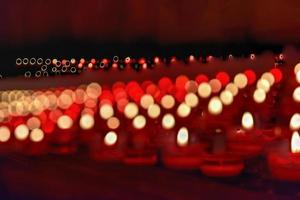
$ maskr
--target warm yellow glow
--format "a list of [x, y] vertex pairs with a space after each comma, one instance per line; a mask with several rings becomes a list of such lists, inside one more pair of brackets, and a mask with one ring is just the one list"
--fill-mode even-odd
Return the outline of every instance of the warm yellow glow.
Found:
[[188, 81], [185, 85], [185, 89], [187, 93], [196, 93], [198, 89], [198, 85], [196, 81], [192, 80]]
[[79, 124], [80, 124], [81, 129], [86, 130], [88, 130], [94, 127], [95, 121], [93, 116], [89, 114], [85, 114], [81, 116]]
[[120, 125], [120, 123], [119, 119], [115, 117], [112, 117], [107, 120], [107, 125], [109, 129], [113, 129], [113, 130], [117, 129]]
[[28, 135], [29, 135], [29, 131], [28, 127], [24, 124], [20, 124], [22, 125], [19, 125], [16, 127], [14, 132], [16, 139], [20, 140], [24, 140], [27, 139]]
[[114, 115], [114, 111], [113, 107], [109, 104], [103, 104], [100, 108], [99, 113], [101, 117], [101, 118], [106, 120], [113, 116]]
[[189, 107], [193, 108], [197, 106], [199, 102], [199, 100], [196, 94], [192, 93], [188, 93], [185, 97], [185, 102]]
[[165, 129], [172, 129], [175, 125], [175, 119], [173, 115], [169, 113], [168, 113], [164, 115], [162, 119], [162, 127]]
[[299, 102], [300, 102], [300, 87], [298, 87], [294, 90], [293, 95], [293, 97], [294, 101]]
[[160, 105], [154, 104], [152, 106], [151, 104], [148, 108], [147, 112], [149, 117], [153, 119], [156, 119], [160, 114], [161, 110], [159, 106]]
[[40, 128], [41, 124], [41, 122], [39, 118], [35, 117], [30, 117], [27, 121], [26, 123], [30, 131], [31, 130], [36, 129], [36, 128]]
[[210, 114], [217, 115], [221, 113], [223, 108], [223, 106], [221, 101], [218, 97], [214, 97], [210, 99], [208, 106], [208, 110]]
[[246, 87], [247, 85], [248, 80], [247, 79], [246, 75], [242, 73], [237, 74], [234, 78], [234, 84], [240, 89], [242, 89]]
[[132, 103], [128, 103], [125, 107], [124, 113], [125, 115], [128, 119], [132, 119], [137, 115], [139, 111], [138, 107], [135, 103], [131, 102]]
[[266, 93], [270, 90], [270, 83], [265, 79], [259, 79], [257, 82], [257, 88], [260, 89], [264, 90]]
[[57, 121], [57, 124], [60, 129], [70, 129], [72, 127], [73, 123], [72, 117], [71, 119], [70, 117], [66, 115], [63, 115], [59, 117]]
[[212, 89], [210, 85], [208, 83], [204, 82], [200, 84], [198, 88], [198, 92], [199, 96], [203, 98], [207, 98], [211, 95]]
[[75, 103], [79, 104], [83, 104], [87, 99], [87, 95], [84, 89], [80, 88], [77, 88], [74, 93], [74, 97], [73, 98]]
[[245, 112], [242, 117], [241, 123], [243, 128], [249, 130], [253, 128], [254, 126], [254, 120], [252, 114], [249, 112]]
[[224, 105], [230, 105], [233, 101], [233, 95], [230, 91], [226, 90], [225, 90], [221, 92], [220, 97], [221, 100]]
[[44, 133], [41, 129], [37, 128], [35, 129], [33, 129], [30, 134], [30, 140], [33, 142], [41, 142], [44, 138]]
[[299, 70], [296, 74], [296, 79], [299, 84], [300, 84], [300, 72]]
[[173, 96], [169, 95], [164, 95], [161, 100], [161, 104], [163, 108], [168, 109], [169, 109], [173, 108], [175, 104], [175, 100]]
[[142, 96], [140, 100], [140, 103], [141, 107], [145, 108], [143, 109], [148, 109], [149, 106], [153, 104], [154, 104], [154, 100], [152, 96], [148, 94], [146, 94]]
[[62, 92], [58, 98], [58, 102], [57, 102], [59, 107], [63, 109], [67, 109], [71, 106], [73, 102], [73, 98], [72, 95], [71, 95], [67, 92], [63, 91], [65, 92]]
[[8, 127], [4, 126], [1, 126], [0, 129], [0, 142], [7, 142], [10, 138], [11, 133]]
[[270, 86], [272, 86], [274, 84], [275, 80], [275, 79], [272, 73], [268, 72], [266, 72], [260, 77], [263, 79], [264, 79], [268, 81]]
[[295, 113], [295, 115], [294, 113], [290, 120], [290, 129], [292, 130], [296, 130], [300, 129], [300, 115], [299, 113]]
[[100, 96], [102, 92], [102, 88], [101, 87], [98, 83], [94, 82], [92, 83], [91, 83], [87, 86], [86, 91], [86, 93], [89, 98], [96, 99]]
[[297, 71], [300, 71], [300, 63], [296, 64], [296, 66], [294, 67], [294, 71], [295, 75], [299, 72]]
[[182, 103], [178, 106], [177, 110], [177, 114], [178, 116], [183, 118], [189, 116], [190, 112], [191, 114], [191, 109], [186, 103]]
[[115, 144], [116, 144], [118, 138], [117, 134], [113, 131], [111, 131], [107, 133], [104, 138], [104, 142], [107, 146], [111, 146]]
[[266, 94], [264, 90], [262, 89], [256, 89], [253, 95], [253, 98], [256, 103], [262, 103], [264, 102], [266, 98]]
[[209, 85], [211, 86], [211, 89], [213, 93], [217, 93], [221, 90], [222, 86], [221, 82], [217, 79], [213, 79], [209, 81]]
[[298, 131], [294, 131], [291, 139], [291, 152], [294, 153], [300, 153], [300, 137]]
[[181, 127], [183, 128], [180, 128], [177, 134], [177, 145], [183, 147], [183, 146], [187, 146], [188, 145], [189, 137], [189, 133], [187, 128], [185, 127]]
[[135, 117], [132, 122], [134, 128], [139, 129], [143, 129], [146, 125], [146, 119], [143, 115], [139, 115]]

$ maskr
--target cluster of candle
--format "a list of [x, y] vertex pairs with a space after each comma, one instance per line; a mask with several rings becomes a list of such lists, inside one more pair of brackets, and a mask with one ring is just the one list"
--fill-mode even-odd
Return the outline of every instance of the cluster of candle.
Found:
[[[154, 164], [158, 161], [157, 150], [162, 150], [162, 162], [168, 167], [183, 169], [199, 169], [208, 176], [231, 176], [238, 175], [245, 167], [244, 160], [260, 155], [266, 141], [256, 124], [254, 108], [259, 105], [264, 105], [269, 94], [273, 87], [281, 82], [283, 75], [280, 69], [274, 68], [264, 73], [256, 81], [257, 74], [252, 70], [247, 70], [234, 76], [232, 80], [228, 73], [222, 71], [217, 73], [215, 77], [210, 80], [205, 74], [200, 74], [193, 79], [181, 74], [174, 81], [167, 77], [163, 77], [156, 83], [145, 81], [139, 84], [135, 81], [115, 83], [111, 86], [101, 85], [95, 82], [77, 87], [71, 88], [58, 88], [38, 91], [22, 90], [4, 91], [0, 92], [0, 132], [1, 152], [17, 151], [29, 154], [51, 153], [73, 153], [81, 146], [87, 147], [93, 158], [103, 160], [115, 160], [122, 161], [128, 164]], [[299, 129], [299, 113], [291, 122], [293, 128]], [[299, 135], [292, 140], [294, 150], [299, 148]], [[86, 62], [81, 60], [78, 64]]]

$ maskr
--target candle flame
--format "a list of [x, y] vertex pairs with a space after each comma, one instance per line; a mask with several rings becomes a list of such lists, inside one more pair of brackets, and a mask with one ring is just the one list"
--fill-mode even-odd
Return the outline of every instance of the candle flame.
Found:
[[300, 136], [298, 132], [299, 131], [294, 131], [291, 139], [291, 149], [292, 153], [300, 153]]

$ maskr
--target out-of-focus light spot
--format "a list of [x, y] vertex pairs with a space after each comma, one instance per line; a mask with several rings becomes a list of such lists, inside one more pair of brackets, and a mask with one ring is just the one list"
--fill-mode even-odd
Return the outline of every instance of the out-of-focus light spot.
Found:
[[300, 153], [300, 136], [298, 131], [294, 131], [291, 139], [291, 152], [294, 153]]
[[182, 103], [178, 106], [177, 110], [177, 114], [178, 116], [183, 118], [189, 116], [190, 112], [191, 114], [191, 109], [186, 103]]
[[211, 98], [208, 104], [208, 110], [210, 114], [217, 115], [221, 113], [223, 108], [223, 106], [221, 100], [220, 101], [219, 97], [215, 97]]
[[270, 86], [271, 86], [275, 83], [275, 79], [272, 73], [268, 72], [267, 72], [263, 73], [263, 75], [261, 77], [261, 79], [264, 79], [268, 81]]
[[183, 147], [183, 146], [187, 146], [188, 145], [189, 137], [189, 133], [187, 128], [185, 127], [181, 127], [178, 132], [177, 135], [177, 145]]
[[254, 71], [252, 70], [245, 70], [244, 73], [246, 75], [248, 82], [247, 80], [248, 84], [249, 85], [253, 85], [251, 84], [255, 83], [256, 79], [256, 75]]
[[87, 96], [93, 99], [97, 99], [101, 94], [102, 90], [101, 86], [98, 83], [94, 82], [92, 83], [91, 83], [87, 86], [86, 91]]
[[169, 113], [168, 113], [164, 115], [162, 119], [162, 127], [165, 129], [172, 129], [175, 125], [175, 119], [173, 115]]
[[300, 115], [299, 113], [295, 113], [295, 115], [294, 113], [290, 120], [290, 129], [292, 130], [296, 130], [300, 129]]
[[116, 133], [117, 132], [111, 131], [107, 133], [104, 138], [104, 143], [108, 146], [114, 146], [112, 145], [116, 144], [118, 137]]
[[224, 105], [230, 105], [233, 101], [233, 95], [230, 91], [226, 90], [225, 90], [221, 92], [220, 97], [221, 100]]
[[59, 128], [64, 130], [66, 129], [70, 129], [72, 127], [73, 123], [73, 122], [72, 118], [67, 115], [63, 115], [59, 117], [57, 121], [57, 124]]
[[256, 103], [262, 103], [264, 102], [266, 98], [266, 94], [264, 90], [259, 88], [260, 89], [257, 89], [254, 91], [253, 98]]
[[146, 125], [146, 119], [143, 115], [139, 115], [134, 118], [132, 123], [134, 128], [139, 129], [143, 129]]
[[192, 93], [188, 93], [185, 97], [185, 102], [189, 107], [193, 108], [197, 106], [199, 102], [199, 100], [196, 94]]
[[92, 129], [94, 127], [95, 121], [93, 116], [89, 114], [85, 114], [81, 116], [79, 124], [80, 124], [81, 129], [86, 130]]
[[217, 93], [221, 90], [222, 86], [221, 82], [217, 79], [213, 79], [209, 81], [209, 83], [211, 87], [213, 93]]
[[142, 96], [140, 100], [140, 103], [141, 107], [145, 108], [143, 109], [148, 109], [149, 106], [153, 104], [154, 104], [154, 100], [152, 96], [148, 94], [146, 94]]
[[249, 112], [245, 112], [242, 117], [241, 123], [244, 129], [250, 130], [251, 129], [254, 127], [254, 120], [252, 114]]
[[153, 119], [156, 119], [160, 114], [161, 110], [159, 106], [160, 105], [154, 104], [152, 106], [151, 104], [148, 108], [147, 112], [149, 117]]
[[29, 135], [29, 131], [28, 127], [24, 124], [21, 124], [16, 127], [14, 132], [16, 139], [20, 140], [24, 140], [27, 139], [28, 135]]
[[293, 97], [294, 101], [299, 102], [300, 102], [300, 87], [299, 87], [295, 88], [295, 89], [293, 93]]
[[229, 75], [228, 74], [228, 73], [221, 71], [222, 72], [218, 72], [216, 75], [216, 79], [218, 79], [221, 83], [223, 87], [227, 85], [229, 83], [230, 79]]
[[124, 112], [125, 116], [129, 119], [133, 119], [138, 113], [139, 111], [138, 106], [134, 103], [130, 102], [132, 103], [128, 103], [125, 108]]
[[30, 134], [30, 140], [34, 142], [41, 142], [44, 138], [44, 134], [43, 130], [42, 130], [38, 128], [34, 129], [33, 129]]
[[210, 85], [211, 84], [209, 84], [205, 82], [204, 82], [200, 84], [198, 88], [198, 92], [199, 96], [203, 98], [207, 98], [211, 95], [212, 89]]
[[237, 74], [234, 78], [234, 84], [240, 89], [242, 89], [246, 87], [247, 85], [248, 80], [247, 79], [246, 75], [242, 74], [244, 73], [241, 73]]
[[257, 88], [264, 90], [266, 93], [270, 90], [270, 83], [265, 79], [259, 79], [257, 83]]
[[109, 128], [113, 130], [117, 129], [120, 125], [120, 122], [118, 118], [116, 117], [112, 117], [107, 120], [107, 124], [108, 128]]
[[175, 104], [175, 100], [173, 96], [169, 95], [164, 95], [161, 100], [161, 104], [163, 108], [168, 109], [169, 109], [173, 108]]
[[234, 83], [230, 83], [226, 86], [225, 90], [226, 90], [232, 93], [233, 96], [236, 96], [238, 93], [238, 88]]
[[9, 128], [5, 126], [1, 126], [0, 129], [0, 142], [6, 142], [10, 139], [11, 133]]
[[114, 111], [113, 107], [109, 104], [103, 104], [100, 108], [99, 113], [102, 119], [106, 119], [104, 120], [108, 119], [114, 115]]
[[35, 117], [30, 117], [27, 121], [27, 123], [26, 123], [30, 131], [31, 130], [36, 129], [36, 128], [40, 128], [41, 124], [41, 122], [39, 118]]

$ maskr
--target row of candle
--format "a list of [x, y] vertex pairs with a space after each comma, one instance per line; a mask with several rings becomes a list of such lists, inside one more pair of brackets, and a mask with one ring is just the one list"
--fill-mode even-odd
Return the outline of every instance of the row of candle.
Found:
[[[114, 84], [111, 91], [108, 87], [93, 83], [85, 87], [81, 86], [74, 90], [68, 89], [42, 92], [20, 91], [1, 93], [1, 102], [2, 106], [1, 115], [0, 141], [4, 144], [10, 144], [10, 131], [14, 130], [15, 139], [13, 139], [14, 147], [20, 148], [28, 145], [28, 137], [33, 143], [29, 143], [30, 148], [38, 144], [40, 152], [42, 145], [45, 151], [50, 146], [52, 150], [61, 153], [75, 151], [78, 138], [89, 147], [94, 157], [100, 159], [122, 159], [125, 163], [138, 164], [153, 164], [157, 162], [157, 149], [162, 149], [162, 160], [166, 166], [178, 168], [200, 168], [202, 172], [210, 176], [231, 176], [239, 174], [245, 166], [243, 160], [259, 155], [264, 145], [267, 140], [254, 125], [254, 120], [251, 112], [242, 112], [241, 122], [242, 128], [236, 129], [228, 120], [229, 127], [217, 127], [223, 122], [216, 120], [232, 119], [236, 117], [230, 105], [241, 106], [233, 103], [240, 103], [244, 104], [250, 102], [237, 102], [238, 98], [248, 92], [246, 86], [250, 86], [256, 82], [256, 75], [251, 69], [236, 75], [231, 84], [229, 75], [224, 72], [218, 73], [214, 79], [210, 80], [203, 74], [196, 77], [196, 81], [190, 80], [184, 75], [177, 77], [174, 84], [170, 79], [165, 77], [160, 80], [157, 85], [149, 81], [145, 81], [141, 86], [135, 82], [131, 82], [126, 85], [121, 82]], [[279, 69], [275, 68], [268, 72], [264, 73], [257, 82], [251, 106], [264, 103], [271, 86], [281, 81], [282, 75]], [[212, 134], [203, 134], [210, 131]], [[99, 109], [99, 115], [95, 113]]]

